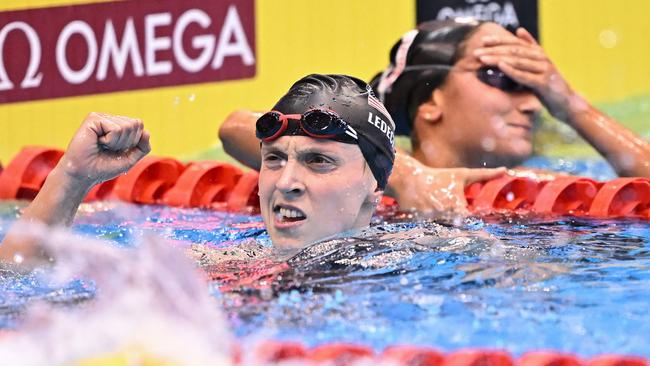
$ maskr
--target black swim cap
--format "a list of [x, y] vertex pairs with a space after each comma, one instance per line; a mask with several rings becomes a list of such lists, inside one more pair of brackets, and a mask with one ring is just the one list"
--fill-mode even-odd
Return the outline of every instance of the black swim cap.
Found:
[[459, 18], [446, 20], [425, 22], [420, 24], [417, 28], [406, 33], [391, 49], [389, 67], [374, 77], [370, 84], [395, 120], [397, 127], [396, 133], [402, 135], [410, 134], [415, 115], [419, 106], [429, 99], [433, 90], [443, 84], [450, 68], [461, 57], [461, 45], [483, 22], [468, 18]]
[[[357, 143], [380, 188], [384, 189], [392, 169], [395, 156], [394, 141], [395, 124], [383, 105], [375, 96], [370, 86], [363, 81], [354, 77], [343, 75], [327, 75], [313, 74], [305, 77], [296, 82], [290, 89], [278, 102], [273, 109], [284, 114], [302, 114], [313, 109], [327, 109], [335, 112], [351, 127], [357, 132]], [[284, 134], [303, 134], [301, 129], [288, 129]]]

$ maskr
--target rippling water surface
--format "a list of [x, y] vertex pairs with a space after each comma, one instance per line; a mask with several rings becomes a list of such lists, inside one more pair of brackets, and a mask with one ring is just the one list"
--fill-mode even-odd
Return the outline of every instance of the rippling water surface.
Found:
[[[595, 220], [549, 217], [501, 216], [469, 219], [459, 228], [446, 227], [430, 222], [409, 222], [402, 217], [387, 223], [378, 217], [372, 228], [345, 239], [335, 239], [312, 246], [298, 253], [273, 253], [259, 217], [234, 215], [205, 211], [107, 204], [92, 204], [84, 207], [76, 222], [75, 230], [96, 237], [106, 238], [128, 251], [134, 239], [152, 231], [168, 239], [196, 258], [213, 281], [213, 294], [222, 305], [227, 318], [237, 336], [245, 339], [268, 338], [299, 340], [311, 345], [335, 341], [347, 341], [369, 345], [378, 349], [397, 343], [429, 345], [445, 350], [472, 347], [504, 348], [515, 353], [536, 349], [555, 349], [573, 352], [585, 356], [613, 352], [650, 356], [650, 222], [631, 220]], [[0, 328], [20, 329], [22, 309], [37, 298], [58, 304], [87, 303], [98, 290], [90, 280], [76, 280], [64, 286], [50, 284], [38, 274], [17, 276], [4, 273], [0, 285]], [[8, 220], [15, 216], [16, 204], [6, 203], [0, 207], [3, 219]]]

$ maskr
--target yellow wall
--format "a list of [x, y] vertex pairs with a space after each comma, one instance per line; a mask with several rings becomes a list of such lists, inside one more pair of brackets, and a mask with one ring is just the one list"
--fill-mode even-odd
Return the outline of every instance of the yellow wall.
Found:
[[[152, 134], [152, 142], [155, 154], [181, 156], [203, 150], [215, 143], [218, 123], [231, 111], [237, 108], [269, 109], [294, 81], [309, 73], [346, 73], [366, 78], [387, 65], [388, 59], [386, 51], [399, 36], [415, 23], [415, 5], [404, 1], [405, 6], [396, 7], [394, 0], [334, 0], [318, 1], [296, 0], [256, 0], [257, 77], [248, 80], [144, 90], [31, 102], [0, 105], [0, 161], [5, 163], [25, 144], [38, 144], [63, 147], [88, 111], [103, 111], [142, 118]], [[57, 5], [82, 2], [66, 0], [33, 1], [1, 0], [0, 10], [19, 9], [46, 4]]]
[[545, 49], [563, 73], [570, 81], [574, 88], [596, 102], [615, 101], [631, 96], [650, 93], [650, 22], [647, 17], [650, 12], [650, 0], [540, 0], [540, 33]]
[[[253, 79], [60, 99], [0, 105], [0, 161], [6, 163], [23, 145], [36, 144], [64, 147], [76, 127], [88, 111], [103, 111], [143, 118], [153, 135], [154, 154], [182, 156], [202, 151], [215, 143], [218, 123], [231, 111], [238, 108], [268, 109], [294, 80], [308, 73], [347, 73], [367, 79], [387, 64], [389, 48], [400, 35], [415, 24], [415, 3], [409, 0], [256, 0], [257, 75]], [[650, 0], [540, 0], [541, 37], [549, 53], [576, 89], [597, 101], [610, 101], [640, 94], [650, 94], [650, 53], [646, 49], [649, 43], [643, 39], [650, 34], [650, 23], [643, 18], [650, 13]], [[1, 0], [0, 11], [27, 8], [93, 2], [88, 0]]]

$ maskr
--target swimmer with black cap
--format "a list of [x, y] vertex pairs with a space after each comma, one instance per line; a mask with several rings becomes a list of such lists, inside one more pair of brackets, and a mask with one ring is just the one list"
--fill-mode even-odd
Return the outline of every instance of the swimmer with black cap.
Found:
[[270, 111], [260, 116], [256, 122], [256, 135], [261, 141], [261, 163], [259, 187], [261, 213], [274, 246], [299, 247], [349, 230], [367, 227], [392, 170], [394, 158], [394, 123], [365, 81], [342, 75], [309, 75], [296, 82]]
[[[358, 79], [342, 75], [310, 75], [295, 83], [271, 111], [261, 116], [256, 123], [256, 132], [261, 142], [263, 162], [259, 180], [259, 192], [262, 216], [274, 245], [281, 247], [300, 247], [351, 230], [367, 227], [392, 170], [394, 158], [394, 124], [367, 84]], [[150, 151], [149, 136], [141, 120], [96, 113], [90, 113], [72, 139], [65, 154], [46, 180], [42, 189], [20, 218], [22, 222], [38, 221], [49, 226], [70, 225], [81, 202], [93, 186], [125, 172]], [[21, 234], [11, 228], [0, 248], [0, 261], [29, 268], [51, 258], [37, 243], [24, 240]]]

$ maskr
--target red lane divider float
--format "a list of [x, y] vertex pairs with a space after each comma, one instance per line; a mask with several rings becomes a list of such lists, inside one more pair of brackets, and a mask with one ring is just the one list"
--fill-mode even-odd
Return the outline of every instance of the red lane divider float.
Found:
[[374, 351], [370, 348], [365, 346], [346, 343], [331, 343], [318, 346], [308, 351], [307, 358], [309, 360], [316, 363], [326, 363], [330, 365], [349, 365], [357, 361], [364, 359], [370, 359], [374, 358]]
[[588, 361], [588, 366], [650, 366], [650, 361], [646, 359], [639, 357], [628, 356], [606, 355], [598, 356]]
[[472, 192], [474, 195], [472, 203], [474, 211], [479, 212], [489, 212], [497, 210], [512, 210], [527, 209], [532, 206], [538, 193], [539, 189], [540, 183], [526, 178], [506, 176], [485, 182], [478, 193]]
[[537, 181], [529, 178], [506, 176], [486, 182], [475, 183], [466, 187], [465, 194], [471, 211], [480, 214], [503, 211], [530, 211], [542, 214], [564, 215], [603, 218], [639, 218], [650, 219], [650, 179], [644, 178], [620, 178], [605, 182], [598, 182], [589, 178], [572, 176], [558, 177], [551, 181]]
[[[244, 172], [232, 165], [224, 163], [207, 161], [190, 163], [186, 165], [173, 158], [149, 156], [144, 158], [125, 174], [116, 178], [93, 187], [84, 201], [119, 199], [123, 201], [141, 204], [162, 204], [180, 207], [198, 207], [222, 210], [255, 212], [259, 207], [257, 192], [258, 173], [254, 171]], [[0, 199], [33, 199], [39, 191], [47, 176], [56, 165], [63, 154], [61, 150], [39, 147], [29, 147], [23, 149], [0, 174]]]
[[393, 362], [397, 365], [441, 366], [444, 361], [444, 355], [437, 350], [424, 347], [408, 346], [403, 346], [398, 345], [387, 347], [380, 356], [382, 360], [389, 360]]
[[56, 149], [41, 147], [26, 147], [10, 162], [0, 175], [0, 199], [33, 199], [41, 188], [47, 176], [56, 165], [63, 155], [63, 151]]
[[432, 348], [402, 345], [389, 346], [381, 353], [376, 353], [370, 348], [360, 345], [348, 343], [333, 343], [321, 345], [310, 349], [298, 342], [264, 341], [250, 348], [250, 352], [242, 354], [239, 364], [248, 365], [298, 364], [349, 365], [359, 361], [363, 364], [370, 364], [376, 362], [381, 365], [408, 366], [650, 366], [648, 360], [640, 357], [616, 355], [603, 355], [590, 359], [583, 359], [578, 356], [561, 352], [547, 351], [534, 351], [525, 353], [517, 359], [507, 352], [499, 350], [481, 349], [464, 349], [445, 354]]
[[514, 362], [511, 356], [507, 352], [494, 350], [469, 349], [453, 352], [446, 356], [442, 366], [514, 366]]
[[90, 191], [87, 195], [85, 199], [86, 202], [103, 200], [107, 200], [116, 199], [114, 192], [114, 188], [117, 178], [95, 185]]
[[568, 354], [550, 351], [535, 351], [523, 354], [520, 358], [517, 364], [524, 366], [585, 366], [585, 362], [570, 354]]
[[[598, 182], [588, 178], [571, 176], [557, 178], [551, 181], [539, 181], [524, 177], [504, 176], [487, 182], [474, 183], [466, 188], [465, 193], [470, 211], [479, 214], [508, 211], [524, 212], [529, 211], [541, 214], [566, 215], [604, 218], [611, 217], [618, 218], [622, 217], [650, 219], [650, 178], [620, 178], [605, 182]], [[254, 171], [242, 172], [239, 168], [225, 163], [206, 161], [184, 164], [172, 158], [148, 156], [137, 163], [127, 174], [94, 187], [86, 197], [86, 201], [115, 199], [142, 204], [162, 204], [179, 207], [197, 207], [238, 212], [254, 212], [259, 209], [258, 192], [258, 173]], [[42, 147], [29, 147], [22, 150], [0, 173], [0, 199], [32, 199], [39, 191], [47, 175], [54, 167], [63, 154], [61, 150]], [[389, 215], [398, 211], [397, 203], [391, 197], [384, 197], [377, 210], [380, 214]]]
[[182, 207], [197, 207], [225, 209], [228, 196], [242, 175], [242, 171], [236, 167], [231, 165], [222, 163], [205, 161], [201, 162], [191, 163], [182, 173], [175, 184], [170, 190], [166, 192], [163, 198], [163, 203], [168, 205]]
[[300, 343], [294, 342], [264, 341], [258, 345], [252, 355], [247, 355], [248, 357], [253, 358], [252, 362], [244, 362], [244, 364], [259, 365], [263, 365], [277, 363], [294, 359], [299, 360], [307, 357], [307, 350], [305, 346]]
[[540, 191], [536, 198], [532, 210], [540, 213], [551, 213], [563, 215], [573, 215], [580, 216], [585, 214], [589, 209], [593, 200], [596, 195], [601, 184], [588, 178], [576, 177], [571, 176], [569, 177], [560, 177], [547, 183]]
[[114, 193], [117, 198], [124, 201], [143, 204], [153, 204], [162, 203], [162, 199], [165, 192], [174, 186], [184, 169], [184, 165], [175, 159], [150, 156], [144, 158], [139, 162], [126, 174], [117, 178], [113, 190]]
[[227, 201], [227, 208], [231, 211], [241, 211], [248, 207], [253, 207], [259, 210], [258, 185], [259, 173], [252, 170], [243, 174], [233, 189]]
[[618, 178], [604, 184], [595, 197], [589, 212], [591, 216], [604, 217], [637, 217], [650, 218], [650, 180], [645, 178]]

